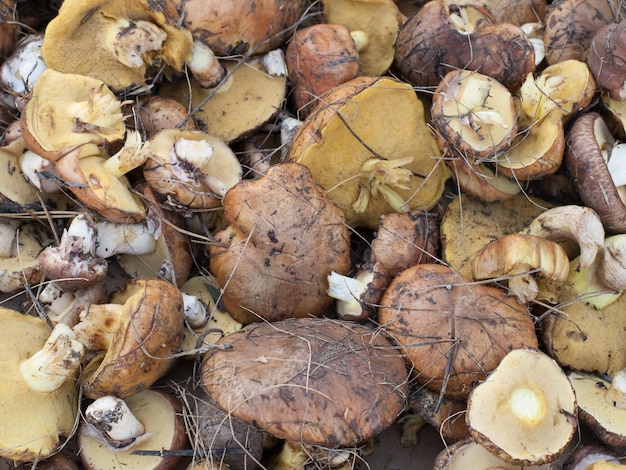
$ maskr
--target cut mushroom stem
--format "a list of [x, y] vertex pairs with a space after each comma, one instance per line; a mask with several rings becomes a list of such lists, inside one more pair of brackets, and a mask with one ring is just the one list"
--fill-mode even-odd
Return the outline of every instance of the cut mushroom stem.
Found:
[[186, 64], [189, 70], [198, 84], [203, 88], [212, 88], [218, 85], [225, 77], [227, 72], [225, 67], [219, 61], [210, 47], [198, 40], [193, 41], [191, 60]]
[[91, 436], [108, 447], [117, 450], [127, 449], [150, 436], [145, 431], [143, 424], [138, 420], [129, 408], [124, 400], [115, 396], [107, 395], [97, 399], [86, 408], [85, 415], [85, 420], [91, 427]]
[[162, 49], [164, 43], [167, 38], [167, 33], [153, 23], [144, 20], [130, 21], [121, 18], [111, 22], [109, 29], [105, 35], [104, 39], [104, 43], [120, 62], [130, 68], [136, 68], [151, 64], [153, 55]]
[[367, 160], [363, 163], [360, 169], [360, 176], [361, 176], [359, 196], [353, 205], [353, 210], [358, 213], [363, 213], [366, 209], [372, 196], [375, 197], [380, 193], [393, 209], [398, 212], [406, 212], [410, 209], [405, 199], [399, 195], [396, 189], [402, 189], [406, 190], [410, 189], [408, 183], [413, 176], [411, 170], [402, 167], [414, 161], [414, 157], [408, 157], [388, 160], [376, 157]]
[[599, 272], [600, 277], [607, 287], [617, 290], [622, 290], [626, 289], [626, 234], [619, 234], [607, 238], [604, 243], [604, 249]]
[[55, 327], [41, 350], [19, 364], [19, 368], [23, 378], [32, 390], [39, 392], [52, 392], [58, 389], [70, 378], [76, 377], [84, 355], [85, 346], [76, 340], [76, 336], [69, 326], [59, 323]]
[[96, 256], [103, 258], [108, 258], [115, 255], [122, 254], [147, 254], [152, 253], [156, 250], [158, 237], [153, 228], [148, 225], [143, 223], [131, 224], [118, 224], [102, 220], [96, 224], [97, 230], [97, 237]]
[[365, 320], [371, 314], [375, 313], [376, 307], [389, 283], [387, 273], [382, 264], [375, 262], [371, 262], [359, 267], [354, 277], [345, 276], [332, 271], [328, 276], [329, 287], [327, 291], [328, 295], [336, 300], [336, 310], [339, 317], [345, 320]]
[[188, 181], [197, 184], [197, 180], [202, 180], [212, 192], [221, 197], [225, 195], [227, 189], [225, 185], [215, 177], [202, 172], [201, 168], [205, 168], [213, 157], [215, 152], [213, 145], [205, 140], [193, 140], [181, 138], [174, 142], [173, 149], [170, 155], [170, 159], [173, 166], [174, 172], [182, 182]]

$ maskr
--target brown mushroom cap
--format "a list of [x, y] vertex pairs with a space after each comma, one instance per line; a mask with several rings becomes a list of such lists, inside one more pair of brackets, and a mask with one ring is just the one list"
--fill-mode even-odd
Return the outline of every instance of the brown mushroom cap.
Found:
[[180, 460], [180, 456], [172, 455], [154, 455], [150, 456], [132, 453], [136, 451], [151, 451], [155, 450], [172, 451], [184, 449], [187, 443], [187, 437], [181, 411], [182, 407], [178, 399], [166, 391], [159, 389], [146, 389], [124, 400], [132, 414], [140, 421], [149, 437], [128, 449], [120, 451], [114, 451], [108, 448], [90, 435], [87, 428], [90, 425], [83, 421], [78, 431], [78, 443], [80, 450], [80, 460], [87, 470], [99, 470], [107, 468], [138, 468], [154, 470], [172, 470]]
[[498, 458], [517, 465], [538, 465], [554, 461], [563, 453], [575, 434], [578, 425], [576, 397], [572, 386], [560, 366], [550, 357], [537, 349], [521, 348], [510, 351], [486, 380], [474, 388], [468, 399], [467, 419], [472, 437]]
[[539, 22], [543, 20], [545, 13], [547, 0], [512, 0], [505, 2], [498, 0], [443, 0], [448, 5], [456, 4], [455, 5], [477, 4], [485, 7], [494, 17], [496, 23], [511, 23], [520, 26], [529, 23]]
[[[148, 2], [144, 0], [113, 1], [91, 0], [69, 0], [64, 2], [55, 18], [47, 25], [42, 50], [42, 56], [48, 68], [65, 73], [73, 73], [94, 77], [104, 82], [114, 90], [119, 91], [134, 85], [142, 85], [146, 83], [150, 69], [156, 66], [167, 66], [180, 73], [191, 56], [192, 40], [190, 32], [173, 24], [168, 23], [163, 13], [151, 10]], [[157, 50], [140, 51], [142, 36], [142, 32], [131, 29], [140, 22], [150, 24], [154, 32], [161, 36], [162, 44]], [[123, 50], [122, 54], [129, 54], [133, 51], [140, 55], [140, 64], [126, 64], [120, 61], [118, 53], [112, 45], [113, 39], [111, 31], [118, 27], [124, 40], [130, 41], [127, 50]], [[66, 92], [72, 88], [67, 86]]]
[[612, 233], [621, 233], [626, 231], [626, 206], [609, 170], [607, 163], [614, 139], [600, 114], [593, 112], [588, 112], [578, 117], [569, 130], [566, 137], [566, 143], [565, 164], [577, 188], [583, 203], [597, 212], [601, 219], [607, 232]]
[[506, 353], [512, 349], [526, 346], [537, 347], [534, 324], [526, 308], [499, 288], [480, 285], [470, 285], [449, 267], [435, 264], [421, 264], [407, 269], [395, 278], [383, 296], [378, 312], [378, 319], [385, 332], [399, 343], [409, 364], [413, 367], [416, 380], [428, 388], [439, 391], [452, 398], [466, 397], [474, 383], [485, 378], [488, 373], [495, 368]]
[[150, 386], [167, 372], [177, 360], [176, 353], [180, 351], [184, 318], [182, 295], [178, 289], [170, 283], [156, 279], [141, 279], [128, 282], [123, 290], [117, 292], [108, 304], [90, 306], [81, 320], [74, 328], [78, 339], [98, 355], [85, 366], [83, 387], [85, 395], [93, 399], [106, 395], [115, 395], [121, 398], [128, 397]]
[[229, 191], [224, 200], [224, 215], [231, 225], [215, 234], [218, 243], [210, 245], [210, 269], [223, 287], [222, 300], [228, 312], [239, 322], [248, 323], [265, 319], [270, 321], [288, 318], [323, 314], [333, 299], [326, 294], [328, 287], [327, 276], [333, 271], [346, 276], [350, 267], [349, 234], [342, 211], [328, 198], [323, 188], [314, 181], [306, 166], [294, 163], [283, 163], [272, 166], [264, 177], [253, 180], [244, 180]]
[[615, 99], [622, 100], [626, 99], [626, 55], [623, 53], [626, 48], [626, 21], [622, 21], [614, 23], [608, 24], [600, 28], [594, 36], [591, 42], [588, 58], [588, 63], [591, 71], [599, 86], [608, 92], [608, 95]]
[[404, 407], [408, 388], [407, 373], [403, 359], [383, 336], [360, 324], [320, 318], [302, 318], [270, 323], [256, 323], [230, 334], [218, 343], [229, 344], [229, 349], [214, 349], [206, 353], [201, 369], [203, 386], [223, 409], [239, 419], [254, 424], [276, 438], [332, 447], [347, 447], [373, 437], [392, 424]]

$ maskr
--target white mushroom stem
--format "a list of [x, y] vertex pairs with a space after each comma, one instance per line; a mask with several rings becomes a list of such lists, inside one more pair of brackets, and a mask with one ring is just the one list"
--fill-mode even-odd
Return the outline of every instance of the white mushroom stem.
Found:
[[47, 171], [54, 174], [54, 163], [29, 150], [23, 153], [19, 158], [19, 162], [20, 168], [28, 182], [44, 193], [52, 193], [56, 192], [60, 189], [60, 185], [56, 181], [52, 181], [45, 178], [40, 177], [40, 174]]
[[350, 35], [355, 43], [357, 52], [360, 52], [367, 48], [369, 44], [369, 36], [365, 31], [361, 30], [350, 31]]
[[622, 368], [612, 379], [611, 384], [605, 396], [606, 399], [611, 405], [620, 409], [626, 409], [626, 370]]
[[626, 290], [626, 234], [620, 234], [609, 237], [605, 240], [600, 266], [598, 270], [598, 277], [608, 288], [620, 291]]
[[19, 369], [25, 381], [32, 390], [39, 392], [51, 392], [56, 390], [60, 387], [69, 379], [77, 376], [85, 351], [84, 345], [77, 341], [74, 333], [69, 326], [59, 323], [55, 327], [41, 350], [19, 364]]
[[143, 20], [133, 21], [131, 22], [122, 18], [112, 21], [108, 30], [104, 36], [104, 43], [116, 58], [120, 62], [130, 68], [137, 68], [152, 63], [151, 57], [162, 49], [164, 43], [167, 38], [167, 33], [153, 23]]
[[116, 449], [129, 449], [134, 445], [148, 437], [143, 424], [138, 420], [129, 408], [125, 401], [120, 398], [108, 395], [98, 398], [87, 407], [85, 413], [85, 420], [91, 427], [92, 432], [90, 435], [106, 445]]
[[206, 169], [215, 153], [214, 147], [207, 140], [193, 140], [182, 138], [175, 141], [170, 156], [170, 163], [172, 163], [172, 170], [182, 183], [190, 183], [196, 185], [202, 181], [210, 191], [220, 197], [224, 196], [227, 190], [225, 184], [210, 174], [206, 173]]
[[543, 39], [544, 28], [544, 24], [541, 22], [535, 22], [531, 23], [526, 23], [520, 26], [521, 28], [532, 45], [534, 50], [535, 58], [535, 63], [537, 66], [542, 62], [545, 57], [545, 43]]
[[328, 281], [329, 287], [327, 291], [328, 295], [336, 300], [336, 309], [337, 313], [341, 318], [352, 317], [361, 317], [363, 308], [360, 300], [374, 276], [374, 272], [362, 271], [355, 277], [344, 276], [333, 271], [328, 276]]
[[204, 88], [211, 88], [217, 86], [226, 74], [226, 69], [219, 61], [213, 52], [210, 47], [198, 40], [193, 41], [191, 58], [187, 63], [188, 68], [198, 85]]
[[539, 424], [546, 416], [547, 407], [543, 393], [531, 388], [523, 387], [518, 387], [513, 390], [509, 399], [510, 408], [513, 414], [518, 420], [527, 425], [532, 426]]
[[367, 160], [363, 163], [360, 169], [360, 192], [356, 202], [353, 205], [353, 210], [358, 213], [363, 213], [366, 209], [372, 196], [376, 197], [380, 193], [391, 207], [398, 212], [407, 212], [409, 208], [406, 200], [399, 195], [397, 189], [409, 189], [408, 183], [414, 174], [411, 171], [403, 166], [413, 162], [414, 158], [409, 157], [387, 160], [375, 157]]
[[281, 49], [276, 49], [267, 53], [261, 57], [261, 62], [267, 74], [271, 76], [287, 76], [287, 68], [284, 53]]
[[139, 167], [144, 164], [149, 155], [149, 152], [144, 151], [144, 143], [139, 132], [134, 131], [128, 133], [123, 146], [118, 152], [111, 156], [104, 162], [103, 167], [106, 172], [114, 177], [119, 178], [134, 169]]
[[14, 229], [9, 223], [5, 222], [0, 222], [0, 258], [10, 258], [14, 256], [15, 246], [15, 242], [16, 234]]
[[190, 294], [182, 293], [184, 306], [184, 316], [186, 321], [191, 329], [198, 329], [203, 327], [208, 323], [210, 315], [204, 303], [201, 302], [198, 297]]
[[106, 221], [101, 221], [96, 224], [97, 230], [97, 238], [96, 255], [103, 258], [108, 258], [115, 255], [122, 254], [135, 254], [139, 255], [153, 253], [157, 248], [157, 236], [153, 228], [148, 225], [143, 223], [131, 224], [117, 224]]
[[41, 56], [41, 49], [43, 42], [43, 34], [31, 34], [26, 36], [17, 44], [15, 49], [11, 56], [4, 61], [0, 67], [0, 86], [3, 91], [0, 95], [0, 100], [8, 106], [14, 109], [19, 109], [21, 98], [28, 94], [41, 74], [46, 68], [45, 64]]
[[298, 130], [302, 126], [302, 121], [295, 118], [290, 117], [286, 117], [281, 120], [280, 127], [281, 156], [285, 159], [289, 152], [293, 138]]

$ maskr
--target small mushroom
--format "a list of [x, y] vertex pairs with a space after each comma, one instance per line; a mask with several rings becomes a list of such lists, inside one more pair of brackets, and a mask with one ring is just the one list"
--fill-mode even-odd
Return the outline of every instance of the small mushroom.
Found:
[[85, 367], [83, 389], [86, 396], [94, 399], [106, 395], [115, 395], [121, 398], [126, 398], [150, 386], [169, 371], [176, 361], [182, 340], [183, 318], [183, 304], [182, 295], [178, 289], [170, 283], [156, 279], [143, 279], [128, 282], [107, 304], [92, 304], [81, 314], [80, 321], [73, 328], [78, 340], [85, 344], [92, 357]]
[[265, 176], [251, 180], [244, 180], [228, 191], [224, 199], [224, 214], [230, 225], [214, 234], [217, 242], [209, 246], [210, 270], [222, 287], [221, 299], [229, 314], [236, 320], [245, 324], [262, 320], [273, 321], [291, 317], [320, 316], [333, 301], [327, 294], [329, 274], [333, 271], [346, 276], [351, 266], [349, 236], [343, 213], [329, 198], [321, 186], [314, 181], [306, 167], [296, 163], [281, 163], [271, 167]]
[[[97, 399], [86, 408], [84, 421], [79, 428], [77, 437], [81, 462], [87, 470], [101, 470], [113, 468], [137, 468], [155, 470], [170, 470], [175, 468], [181, 457], [174, 453], [185, 448], [187, 441], [184, 423], [181, 416], [182, 406], [178, 399], [171, 394], [161, 389], [145, 389], [124, 400], [113, 396], [105, 396]], [[170, 455], [159, 455], [159, 451], [165, 453], [172, 451]], [[147, 455], [142, 455], [142, 451], [148, 451]], [[157, 451], [156, 455], [149, 453]]]
[[[303, 123], [294, 136], [288, 159], [308, 166], [314, 179], [345, 212], [347, 225], [377, 228], [382, 214], [415, 210], [430, 210], [441, 197], [449, 172], [440, 155], [435, 139], [427, 127], [423, 104], [409, 84], [386, 77], [359, 77], [334, 88], [326, 97], [324, 105], [320, 105]], [[371, 116], [378, 116], [373, 122]]]
[[565, 373], [555, 361], [540, 350], [531, 348], [521, 348], [510, 351], [488, 377], [473, 389], [468, 399], [467, 415], [471, 436], [491, 453], [505, 461], [519, 466], [538, 465], [553, 462], [563, 454], [576, 432], [578, 423], [576, 395]]
[[572, 125], [566, 137], [566, 147], [565, 164], [585, 206], [589, 207], [599, 214], [607, 233], [620, 233], [626, 231], [626, 194], [623, 187], [626, 183], [621, 177], [624, 173], [622, 167], [624, 159], [624, 148], [617, 143], [601, 115], [595, 112], [589, 112], [578, 117]]
[[143, 174], [147, 183], [156, 193], [172, 199], [174, 203], [187, 209], [213, 209], [221, 206], [225, 193], [242, 179], [243, 170], [239, 161], [229, 146], [219, 138], [202, 131], [185, 131], [177, 129], [165, 129], [154, 136], [149, 142], [145, 151], [146, 161], [143, 167]]
[[[358, 323], [318, 318], [294, 318], [270, 323], [257, 323], [246, 326], [217, 342], [230, 345], [230, 349], [212, 349], [206, 353], [201, 368], [202, 385], [223, 410], [244, 421], [253, 424], [274, 437], [298, 443], [336, 448], [350, 447], [376, 435], [392, 424], [404, 407], [408, 388], [405, 362], [388, 340], [376, 332]], [[274, 406], [264, 406], [268, 399]]]
[[[74, 342], [72, 333], [66, 325], [57, 329], [53, 336], [48, 325], [42, 319], [5, 308], [0, 308], [0, 328], [6, 336], [0, 345], [3, 371], [0, 377], [0, 385], [4, 402], [0, 408], [0, 418], [5, 425], [0, 426], [0, 455], [15, 462], [31, 462], [37, 459], [43, 459], [58, 451], [62, 438], [72, 435], [79, 409], [77, 376], [83, 347]], [[33, 390], [23, 375], [19, 365], [28, 362], [39, 378], [29, 382], [41, 385], [53, 384], [52, 391]], [[49, 376], [46, 371], [53, 371], [57, 375]], [[65, 364], [63, 359], [70, 359]]]
[[362, 75], [373, 76], [381, 76], [386, 74], [393, 61], [394, 55], [394, 46], [399, 30], [405, 19], [395, 2], [391, 0], [323, 0], [323, 15], [325, 23], [334, 24], [342, 24], [347, 26], [358, 47], [359, 70]]
[[62, 73], [52, 69], [46, 69], [40, 76], [33, 88], [31, 97], [21, 113], [21, 128], [27, 147], [35, 153], [51, 161], [56, 161], [69, 152], [88, 144], [105, 147], [109, 144], [122, 140], [125, 135], [125, 118], [122, 112], [122, 104], [111, 90], [99, 79], [74, 73]]
[[451, 398], [465, 398], [475, 383], [485, 378], [498, 364], [504, 355], [512, 349], [526, 346], [537, 347], [534, 324], [525, 306], [499, 288], [469, 283], [449, 267], [437, 264], [419, 264], [404, 271], [394, 278], [381, 300], [378, 312], [378, 321], [384, 332], [398, 343], [418, 383]]
[[167, 20], [163, 13], [150, 8], [149, 3], [142, 0], [114, 1], [103, 2], [95, 1], [72, 0], [64, 2], [57, 15], [48, 23], [41, 52], [46, 66], [64, 74], [71, 73], [96, 77], [117, 92], [134, 86], [143, 87], [154, 79], [156, 69], [160, 67], [178, 72], [182, 71], [186, 63], [191, 60], [192, 48], [192, 37], [189, 31]]
[[472, 272], [473, 278], [479, 280], [505, 278], [508, 282], [508, 289], [516, 296], [520, 302], [525, 303], [533, 300], [537, 297], [539, 290], [533, 275], [542, 276], [557, 281], [566, 281], [570, 268], [570, 262], [565, 250], [557, 243], [538, 236], [522, 234], [509, 234], [501, 237], [491, 242], [479, 251], [472, 259]]
[[288, 45], [285, 54], [289, 81], [293, 88], [291, 98], [300, 116], [306, 116], [317, 105], [319, 101], [323, 101], [325, 93], [335, 86], [346, 82], [356, 77], [359, 72], [359, 56], [357, 45], [351, 35], [347, 26], [340, 24], [332, 24], [322, 23], [297, 30]]

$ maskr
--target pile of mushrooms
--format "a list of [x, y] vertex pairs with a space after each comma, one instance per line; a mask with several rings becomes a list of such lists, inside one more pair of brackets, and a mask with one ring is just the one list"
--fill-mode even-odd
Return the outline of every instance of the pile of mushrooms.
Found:
[[[74, 451], [67, 464], [88, 469], [374, 469], [380, 456], [402, 469], [411, 466], [401, 448], [432, 432], [442, 451], [419, 462], [437, 468], [614, 468], [626, 452], [626, 295], [626, 6], [609, 0], [414, 1], [396, 0], [233, 0], [4, 1], [0, 8], [0, 176], [0, 324], [8, 336], [1, 346], [0, 467], [33, 469]], [[405, 434], [392, 452], [378, 442], [401, 428]]]

